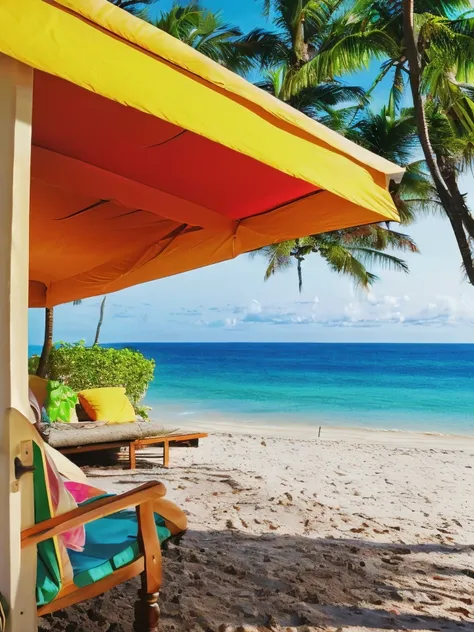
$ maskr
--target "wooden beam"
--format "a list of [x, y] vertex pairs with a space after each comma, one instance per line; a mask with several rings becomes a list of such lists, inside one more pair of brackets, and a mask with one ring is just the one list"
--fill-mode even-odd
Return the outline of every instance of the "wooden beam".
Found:
[[31, 459], [20, 432], [14, 427], [14, 413], [29, 416], [27, 365], [28, 310], [29, 203], [33, 78], [33, 69], [0, 53], [0, 312], [0, 510], [2, 518], [0, 533], [0, 590], [10, 606], [8, 632], [33, 632], [37, 630], [35, 594], [36, 570], [36, 552], [34, 548], [22, 555], [20, 545], [21, 526], [29, 527], [33, 523], [32, 480], [31, 474], [25, 474], [20, 482], [16, 481], [14, 471], [14, 458]]

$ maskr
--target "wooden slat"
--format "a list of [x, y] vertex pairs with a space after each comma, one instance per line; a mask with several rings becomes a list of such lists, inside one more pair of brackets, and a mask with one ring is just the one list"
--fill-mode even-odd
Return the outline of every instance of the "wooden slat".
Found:
[[148, 501], [165, 496], [167, 488], [161, 483], [154, 480], [135, 489], [120, 495], [101, 499], [37, 524], [21, 533], [21, 548], [33, 545], [58, 535], [66, 531], [88, 523], [100, 518], [133, 506], [137, 506]]
[[134, 443], [139, 445], [141, 447], [145, 445], [153, 445], [166, 442], [178, 442], [202, 438], [205, 438], [209, 435], [206, 433], [190, 433], [192, 434], [172, 435], [158, 436], [145, 438], [141, 439], [137, 439]]
[[76, 446], [68, 447], [61, 447], [57, 448], [61, 453], [65, 454], [69, 454], [80, 453], [98, 450], [105, 450], [126, 447], [130, 444], [130, 440], [124, 440], [115, 442], [105, 443], [88, 444]]

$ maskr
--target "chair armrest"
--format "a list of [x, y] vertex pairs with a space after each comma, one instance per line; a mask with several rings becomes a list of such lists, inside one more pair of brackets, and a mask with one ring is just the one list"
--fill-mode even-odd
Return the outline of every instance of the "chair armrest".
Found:
[[160, 482], [152, 481], [130, 491], [113, 497], [102, 498], [72, 510], [39, 523], [23, 531], [21, 535], [21, 547], [25, 548], [51, 538], [69, 530], [88, 523], [100, 518], [133, 506], [137, 507], [154, 499], [163, 497], [166, 493], [166, 487]]

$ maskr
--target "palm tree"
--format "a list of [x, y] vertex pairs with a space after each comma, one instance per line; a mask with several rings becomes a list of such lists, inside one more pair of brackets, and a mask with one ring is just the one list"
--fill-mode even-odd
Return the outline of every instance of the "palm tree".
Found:
[[417, 213], [421, 211], [436, 212], [442, 208], [435, 188], [427, 170], [425, 160], [413, 159], [419, 152], [420, 147], [414, 114], [412, 109], [404, 109], [396, 116], [392, 103], [377, 113], [367, 111], [354, 123], [344, 130], [344, 134], [350, 139], [377, 154], [389, 160], [405, 167], [406, 171], [400, 183], [390, 183], [390, 192], [399, 213], [402, 224], [409, 224], [414, 220]]
[[[474, 109], [473, 90], [469, 84], [474, 64], [474, 20], [471, 13], [459, 15], [462, 10], [472, 8], [469, 0], [380, 0], [376, 1], [360, 0], [355, 5], [351, 29], [355, 31], [364, 30], [368, 41], [374, 34], [374, 40], [378, 39], [378, 34], [383, 31], [388, 38], [384, 41], [379, 40], [381, 45], [377, 57], [384, 59], [374, 86], [392, 71], [392, 104], [398, 108], [407, 83], [409, 83], [421, 148], [440, 203], [451, 225], [468, 279], [474, 286], [474, 263], [470, 243], [474, 235], [474, 221], [458, 183], [460, 168], [466, 164], [465, 160], [455, 162], [459, 152], [450, 152], [449, 159], [442, 143], [432, 142], [425, 100], [447, 119], [451, 132], [448, 147], [457, 146], [462, 137], [471, 137], [474, 131]], [[443, 141], [447, 141], [445, 128]]]
[[369, 34], [363, 29], [354, 29], [351, 24], [354, 18], [350, 3], [345, 0], [263, 0], [264, 15], [271, 17], [274, 24], [278, 29], [279, 43], [272, 56], [278, 58], [278, 64], [287, 68], [282, 94], [284, 100], [306, 88], [310, 88], [320, 83], [336, 81], [338, 77], [366, 68], [372, 56], [381, 57], [384, 51], [391, 46], [391, 39], [381, 30], [371, 29]]
[[294, 94], [286, 94], [287, 76], [291, 71], [289, 67], [283, 65], [266, 72], [262, 81], [257, 82], [257, 86], [283, 101], [312, 118], [318, 119], [334, 112], [334, 108], [346, 102], [365, 101], [365, 93], [363, 89], [357, 86], [351, 86], [338, 82], [322, 82], [312, 86], [302, 88]]
[[[455, 162], [447, 157], [442, 147], [438, 144], [438, 152], [431, 142], [425, 106], [423, 88], [432, 87], [434, 83], [439, 90], [432, 96], [448, 119], [453, 118], [453, 137], [456, 126], [459, 133], [459, 123], [472, 133], [474, 126], [474, 104], [469, 95], [457, 82], [459, 75], [469, 75], [472, 68], [472, 53], [474, 49], [474, 30], [470, 21], [461, 30], [461, 37], [456, 37], [458, 29], [450, 30], [448, 24], [442, 23], [443, 33], [439, 34], [439, 24], [425, 18], [423, 26], [427, 25], [436, 27], [430, 29], [434, 42], [427, 38], [422, 29], [415, 30], [413, 0], [405, 0], [403, 4], [403, 19], [406, 47], [410, 73], [410, 84], [422, 149], [436, 189], [455, 236], [465, 272], [470, 283], [474, 286], [474, 260], [470, 241], [474, 236], [474, 220], [458, 186]], [[439, 35], [444, 36], [444, 45], [438, 45]], [[467, 60], [462, 58], [466, 53], [470, 56]], [[450, 39], [446, 37], [446, 31], [451, 35]]]
[[331, 270], [349, 277], [358, 286], [368, 289], [378, 278], [375, 274], [367, 270], [366, 265], [376, 265], [408, 273], [408, 266], [403, 260], [384, 251], [389, 248], [409, 252], [418, 252], [417, 246], [409, 236], [379, 225], [366, 225], [307, 237], [271, 245], [253, 253], [262, 255], [268, 260], [264, 279], [267, 280], [276, 273], [293, 266], [296, 261], [299, 289], [301, 293], [303, 285], [302, 263], [309, 254], [317, 254], [325, 261]]
[[158, 0], [108, 0], [113, 4], [118, 7], [123, 9], [135, 15], [141, 15], [146, 6], [154, 4]]
[[[347, 125], [347, 121], [338, 106], [347, 101], [365, 103], [365, 93], [360, 87], [347, 86], [335, 79], [335, 72], [341, 69], [352, 70], [365, 64], [364, 56], [347, 56], [348, 48], [358, 48], [360, 43], [355, 34], [352, 43], [346, 39], [343, 27], [347, 20], [341, 12], [343, 2], [336, 0], [266, 0], [264, 4], [268, 15], [272, 10], [275, 16], [274, 21], [280, 30], [280, 65], [269, 72], [259, 86], [312, 118]], [[317, 254], [323, 258], [332, 270], [349, 276], [359, 285], [366, 288], [378, 278], [366, 269], [366, 265], [376, 263], [407, 272], [407, 266], [401, 259], [383, 251], [389, 248], [417, 252], [417, 247], [409, 237], [378, 225], [373, 225], [311, 236], [272, 245], [257, 252], [267, 258], [266, 280], [278, 271], [289, 267], [296, 261], [300, 292], [302, 288], [302, 263], [309, 254]], [[403, 206], [400, 200], [399, 206], [403, 208], [405, 221], [410, 218], [408, 203]], [[410, 143], [414, 136], [411, 128]], [[346, 115], [352, 108], [346, 108]]]
[[[266, 280], [274, 274], [291, 266], [296, 262], [300, 291], [302, 286], [302, 265], [307, 256], [314, 254], [321, 256], [333, 270], [349, 276], [356, 284], [366, 288], [378, 279], [366, 266], [373, 265], [408, 272], [405, 262], [386, 250], [417, 253], [417, 246], [409, 236], [392, 230], [387, 226], [376, 224], [303, 238], [268, 247], [259, 252], [267, 258]], [[336, 126], [342, 125], [345, 135], [352, 140], [387, 159], [405, 166], [406, 172], [400, 184], [391, 184], [391, 193], [400, 215], [402, 224], [409, 224], [418, 212], [440, 212], [442, 207], [424, 161], [413, 159], [419, 152], [419, 143], [413, 109], [404, 110], [397, 117], [389, 106], [376, 113], [367, 111], [351, 126], [346, 122], [353, 118], [353, 108], [337, 111]], [[327, 115], [324, 122], [331, 124], [333, 116]], [[444, 141], [440, 132], [438, 136], [441, 145]]]
[[104, 315], [105, 305], [107, 297], [108, 296], [104, 296], [101, 302], [100, 309], [100, 313], [98, 323], [96, 329], [96, 333], [94, 339], [93, 346], [94, 346], [98, 345], [99, 341], [100, 333], [103, 321]]
[[53, 343], [54, 312], [54, 308], [45, 308], [45, 327], [44, 340], [39, 362], [36, 373], [36, 375], [42, 378], [46, 377], [49, 356]]
[[[100, 306], [99, 319], [96, 328], [96, 332], [94, 338], [93, 346], [98, 345], [99, 341], [100, 333], [103, 322], [104, 317], [105, 305], [107, 296], [103, 296]], [[82, 298], [77, 300], [73, 301], [73, 306], [77, 306], [82, 304]]]
[[[357, 0], [347, 17], [346, 30], [348, 39], [357, 35], [362, 36], [364, 41], [369, 43], [365, 52], [370, 60], [377, 59], [381, 61], [380, 70], [368, 92], [370, 93], [384, 79], [391, 76], [390, 99], [398, 108], [401, 104], [403, 95], [408, 83], [409, 73], [409, 67], [402, 10], [402, 0]], [[418, 14], [432, 17], [439, 26], [452, 28], [454, 22], [451, 17], [461, 11], [470, 8], [470, 0], [416, 0], [415, 5]], [[431, 35], [433, 24], [431, 18], [425, 31], [428, 41]]]
[[202, 7], [198, 0], [193, 0], [187, 4], [176, 3], [168, 12], [162, 12], [157, 18], [151, 18], [146, 11], [141, 16], [155, 26], [187, 44], [218, 63], [239, 74], [245, 75], [255, 66], [263, 67], [275, 61], [275, 49], [280, 39], [274, 34], [261, 29], [255, 29], [245, 35], [238, 27], [227, 24], [223, 19], [220, 11], [215, 13]]

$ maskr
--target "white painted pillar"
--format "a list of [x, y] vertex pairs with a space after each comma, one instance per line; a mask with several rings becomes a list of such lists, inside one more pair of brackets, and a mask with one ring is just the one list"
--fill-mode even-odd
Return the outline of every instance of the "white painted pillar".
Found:
[[0, 53], [0, 522], [0, 590], [10, 606], [8, 632], [35, 632], [37, 628], [34, 590], [36, 571], [36, 551], [27, 551], [22, 555], [20, 549], [20, 528], [32, 523], [32, 475], [26, 473], [19, 484], [15, 481], [13, 463], [15, 455], [20, 455], [20, 441], [29, 438], [23, 434], [18, 413], [29, 416], [27, 365], [28, 315], [29, 206], [32, 96], [33, 76], [32, 69]]

